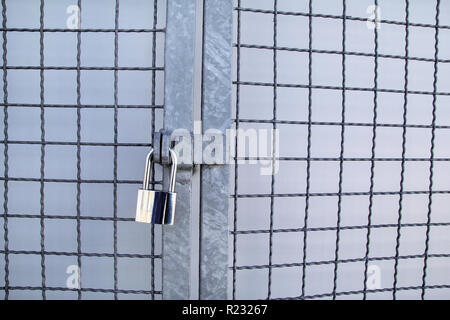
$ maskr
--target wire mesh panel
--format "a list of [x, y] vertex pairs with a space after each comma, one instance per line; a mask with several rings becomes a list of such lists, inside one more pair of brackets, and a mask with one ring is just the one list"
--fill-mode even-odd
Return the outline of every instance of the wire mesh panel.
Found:
[[[450, 262], [449, 240], [450, 166], [448, 148], [449, 124], [449, 79], [450, 2], [446, 1], [284, 0], [235, 0], [235, 71], [234, 78], [236, 127], [240, 129], [278, 129], [279, 140], [274, 133], [271, 143], [280, 154], [250, 159], [238, 158], [235, 164], [232, 271], [232, 298], [286, 299], [387, 298], [449, 298], [450, 280], [447, 270]], [[261, 174], [264, 166], [276, 174]], [[251, 164], [248, 160], [260, 160], [259, 165]]]
[[[156, 130], [161, 129], [163, 108], [165, 0], [140, 0], [130, 1], [2, 0], [2, 34], [1, 147], [1, 190], [2, 198], [0, 254], [0, 297], [5, 299], [32, 298], [53, 299], [157, 299], [161, 298], [161, 229], [134, 223], [136, 193], [142, 179], [145, 157]], [[153, 173], [152, 181], [159, 186], [162, 174], [158, 171]]]

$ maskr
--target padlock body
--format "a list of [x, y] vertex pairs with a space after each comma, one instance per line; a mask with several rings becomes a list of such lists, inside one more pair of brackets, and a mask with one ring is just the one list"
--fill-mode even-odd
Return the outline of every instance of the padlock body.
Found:
[[173, 225], [174, 221], [176, 202], [176, 193], [140, 189], [138, 192], [136, 215], [136, 222], [166, 225]]

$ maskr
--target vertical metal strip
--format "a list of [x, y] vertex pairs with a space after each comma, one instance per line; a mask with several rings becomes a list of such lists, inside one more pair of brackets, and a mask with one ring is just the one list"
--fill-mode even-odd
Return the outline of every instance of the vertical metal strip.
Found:
[[[241, 0], [237, 0], [237, 15], [236, 38], [237, 42], [236, 49], [236, 89], [235, 112], [235, 122], [236, 134], [234, 146], [236, 151], [238, 148], [238, 132], [240, 124], [240, 98], [241, 94], [240, 85], [241, 49]], [[238, 220], [238, 184], [239, 168], [237, 158], [234, 161], [234, 181], [233, 204], [233, 238], [232, 277], [232, 299], [236, 300], [237, 268], [237, 233], [236, 235]]]
[[46, 280], [45, 257], [45, 206], [44, 198], [45, 182], [44, 183], [45, 175], [45, 110], [44, 106], [45, 104], [44, 73], [44, 30], [44, 1], [41, 0], [40, 5], [40, 113], [41, 147], [40, 170], [40, 236], [41, 258], [42, 296], [43, 300], [46, 300]]
[[[77, 232], [77, 262], [79, 270], [79, 279], [78, 300], [81, 300], [82, 296], [81, 285], [81, 272], [82, 258], [81, 254], [82, 250], [81, 241], [81, 107], [81, 39], [81, 31], [78, 31], [77, 34], [77, 76], [76, 80], [77, 86], [76, 92], [77, 90], [77, 184], [76, 207], [76, 220], [77, 224], [76, 228]], [[78, 28], [81, 30], [81, 0], [78, 0], [79, 15]]]
[[[164, 128], [169, 131], [179, 129], [193, 130], [192, 112], [193, 108], [194, 74], [195, 28], [196, 0], [168, 0], [167, 7], [167, 25], [165, 59], [166, 68], [165, 79], [165, 95]], [[192, 170], [179, 170], [176, 185], [177, 200], [175, 222], [175, 226], [167, 226], [163, 228], [163, 262], [162, 266], [163, 278], [163, 299], [190, 299], [190, 288], [189, 275], [190, 271], [191, 221], [191, 188]]]
[[335, 300], [337, 296], [338, 270], [339, 252], [340, 246], [341, 227], [342, 205], [343, 176], [344, 164], [344, 146], [345, 132], [346, 112], [346, 13], [347, 15], [346, 8], [347, 7], [346, 0], [342, 0], [343, 15], [342, 24], [342, 100], [341, 123], [340, 145], [339, 168], [338, 196], [337, 213], [336, 239], [335, 246], [335, 254], [333, 278], [333, 300]]
[[[155, 239], [155, 227], [153, 224], [151, 227], [151, 237], [150, 241], [151, 247], [151, 292], [151, 299], [155, 300]], [[156, 59], [157, 37], [157, 33], [153, 31], [152, 36], [152, 68], [155, 69], [156, 67]], [[152, 105], [156, 105], [156, 70], [152, 70], [152, 84], [151, 93]], [[155, 143], [155, 139], [156, 113], [154, 107], [152, 110], [151, 137], [152, 145], [156, 144]], [[154, 0], [153, 7], [153, 29], [156, 30], [158, 23], [158, 0]], [[155, 180], [155, 166], [152, 162], [151, 175], [151, 181], [154, 182]], [[154, 188], [155, 184], [150, 185]]]
[[[203, 65], [202, 120], [204, 133], [209, 129], [216, 129], [225, 132], [230, 126], [231, 121], [232, 75], [232, 23], [233, 5], [232, 0], [210, 0], [204, 1], [203, 50]], [[229, 183], [229, 165], [221, 166], [202, 166], [201, 173], [201, 228], [200, 239], [201, 243], [200, 262], [200, 299], [227, 299], [228, 251], [228, 233]]]
[[429, 174], [429, 183], [427, 220], [424, 260], [424, 264], [422, 274], [422, 286], [421, 299], [424, 300], [426, 292], [426, 284], [428, 261], [430, 242], [431, 221], [433, 193], [434, 179], [433, 181], [434, 171], [434, 161], [435, 157], [436, 135], [437, 109], [437, 95], [438, 73], [439, 43], [440, 7], [440, 0], [436, 0], [435, 31], [435, 46], [433, 84], [432, 118], [431, 131], [430, 163]]
[[7, 40], [6, 25], [7, 27], [6, 1], [2, 0], [2, 26], [4, 31], [2, 32], [3, 44], [2, 42], [3, 54], [3, 92], [4, 114], [4, 120], [3, 118], [4, 128], [3, 130], [5, 143], [4, 144], [4, 192], [3, 196], [4, 200], [3, 204], [4, 214], [4, 252], [5, 250], [4, 259], [4, 280], [5, 300], [8, 300], [9, 296], [9, 247], [8, 212], [8, 188], [9, 166], [8, 141], [9, 137], [8, 122], [8, 81], [6, 65], [7, 67]]
[[307, 150], [306, 187], [305, 205], [304, 216], [303, 250], [302, 251], [303, 256], [302, 261], [302, 270], [301, 293], [301, 297], [304, 298], [306, 290], [306, 281], [307, 259], [307, 235], [309, 216], [310, 195], [311, 181], [311, 156], [312, 134], [312, 113], [313, 109], [312, 96], [312, 68], [313, 64], [312, 57], [313, 59], [312, 50], [312, 37], [313, 33], [312, 28], [313, 0], [309, 0], [309, 11], [308, 20], [309, 24], [308, 45], [309, 49], [308, 70], [308, 127]]
[[397, 299], [398, 268], [399, 264], [400, 248], [402, 221], [404, 198], [404, 186], [406, 166], [406, 157], [407, 119], [408, 96], [409, 60], [409, 0], [405, 0], [405, 53], [404, 76], [404, 93], [403, 116], [402, 141], [401, 173], [400, 174], [399, 204], [397, 226], [397, 230], [395, 252], [394, 272], [393, 289], [393, 300]]
[[[376, 143], [378, 122], [378, 97], [379, 61], [378, 57], [379, 51], [378, 52], [379, 47], [378, 40], [379, 36], [377, 27], [375, 25], [374, 32], [374, 87], [373, 106], [374, 104], [373, 113], [372, 134], [371, 157], [370, 181], [369, 196], [368, 219], [366, 241], [366, 246], [364, 267], [363, 300], [367, 299], [367, 289], [368, 272], [370, 252], [370, 246], [374, 200], [375, 172]], [[378, 10], [378, 1], [374, 0], [375, 10]]]
[[119, 49], [119, 40], [118, 36], [119, 22], [119, 13], [120, 7], [119, 0], [116, 0], [115, 5], [114, 41], [114, 148], [113, 171], [113, 219], [114, 217], [113, 226], [113, 237], [114, 259], [114, 299], [118, 301], [118, 259], [117, 255], [118, 251], [118, 243], [117, 239], [118, 233], [117, 225], [118, 201], [118, 192], [117, 188], [118, 182], [118, 115], [118, 83]]
[[272, 275], [273, 251], [273, 234], [275, 201], [274, 197], [275, 189], [275, 169], [276, 155], [275, 151], [277, 147], [276, 144], [276, 135], [275, 130], [277, 130], [277, 108], [278, 80], [278, 73], [277, 69], [278, 67], [277, 60], [278, 16], [277, 12], [278, 8], [278, 1], [274, 0], [273, 34], [273, 42], [274, 46], [273, 53], [273, 119], [272, 127], [274, 131], [272, 135], [272, 168], [271, 187], [270, 210], [269, 235], [269, 255], [268, 262], [269, 260], [268, 279], [268, 291], [267, 298], [268, 300], [272, 298]]

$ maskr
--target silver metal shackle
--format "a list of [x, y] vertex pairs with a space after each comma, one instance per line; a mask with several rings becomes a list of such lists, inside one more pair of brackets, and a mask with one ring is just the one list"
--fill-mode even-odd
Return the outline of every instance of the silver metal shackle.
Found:
[[[173, 149], [169, 149], [171, 164], [171, 171], [169, 181], [169, 192], [174, 192], [175, 188], [176, 180], [177, 167], [178, 163], [177, 157], [175, 152]], [[150, 188], [151, 174], [151, 164], [153, 157], [154, 149], [152, 148], [149, 152], [146, 159], [145, 172], [144, 171], [143, 189], [145, 190], [149, 190]]]

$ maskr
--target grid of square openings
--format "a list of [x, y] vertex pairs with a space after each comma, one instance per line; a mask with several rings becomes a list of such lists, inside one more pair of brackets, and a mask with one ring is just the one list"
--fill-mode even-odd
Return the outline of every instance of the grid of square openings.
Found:
[[[1, 135], [1, 191], [2, 197], [0, 255], [0, 297], [7, 299], [27, 298], [38, 299], [82, 299], [161, 298], [161, 229], [133, 223], [137, 188], [141, 184], [145, 156], [162, 121], [163, 104], [165, 11], [165, 0], [42, 1], [32, 0], [25, 1], [3, 0], [1, 4], [2, 18], [2, 46], [1, 121], [4, 126]], [[158, 186], [158, 171], [151, 177]], [[77, 27], [78, 11], [81, 18]], [[80, 274], [80, 285], [75, 281]]]
[[232, 298], [291, 299], [386, 298], [449, 298], [450, 279], [445, 271], [450, 262], [449, 240], [450, 218], [446, 209], [450, 203], [450, 156], [448, 149], [449, 128], [450, 3], [443, 1], [303, 0], [235, 0], [235, 17], [234, 60], [235, 122], [238, 129], [279, 129], [277, 173], [263, 176], [261, 167], [272, 169], [266, 162], [256, 165], [235, 163], [235, 173], [232, 260]]

